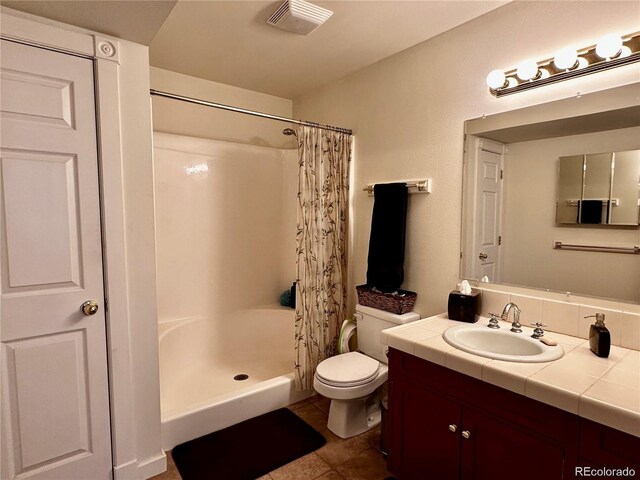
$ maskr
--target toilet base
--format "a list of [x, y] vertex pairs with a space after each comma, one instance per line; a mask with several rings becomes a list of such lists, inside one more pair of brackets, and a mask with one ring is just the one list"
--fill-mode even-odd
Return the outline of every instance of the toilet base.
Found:
[[360, 398], [345, 400], [332, 399], [330, 406], [328, 421], [328, 429], [341, 438], [349, 438], [359, 434], [363, 433], [376, 426], [381, 422], [381, 395], [382, 387], [379, 387], [374, 393]]

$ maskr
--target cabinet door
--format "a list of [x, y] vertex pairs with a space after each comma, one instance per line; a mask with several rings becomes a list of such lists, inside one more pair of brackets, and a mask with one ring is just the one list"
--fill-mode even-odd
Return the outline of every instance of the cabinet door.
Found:
[[550, 480], [563, 478], [564, 449], [556, 444], [511, 425], [483, 412], [470, 407], [465, 407], [463, 413], [462, 432], [468, 432], [469, 438], [461, 437], [462, 480], [494, 480], [498, 478], [511, 478], [521, 480]]
[[[460, 405], [433, 393], [401, 377], [396, 377], [393, 384], [393, 401], [390, 426], [389, 470], [401, 480], [421, 479], [430, 480], [457, 480], [459, 476], [460, 446], [460, 427], [461, 409]], [[450, 425], [454, 426], [455, 432], [450, 431]]]

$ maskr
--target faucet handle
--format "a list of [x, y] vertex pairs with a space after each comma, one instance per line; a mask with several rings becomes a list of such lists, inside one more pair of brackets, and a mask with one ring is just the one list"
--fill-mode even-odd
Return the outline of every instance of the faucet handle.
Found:
[[498, 318], [499, 320], [502, 316], [497, 314], [491, 313], [489, 313], [490, 317], [489, 323], [487, 326], [490, 328], [495, 329], [499, 329], [500, 327], [498, 323]]
[[539, 322], [534, 322], [536, 323], [530, 323], [530, 324], [536, 327], [533, 332], [534, 333], [530, 336], [533, 337], [531, 338], [538, 339], [544, 336], [544, 330], [540, 327], [547, 327], [547, 325]]

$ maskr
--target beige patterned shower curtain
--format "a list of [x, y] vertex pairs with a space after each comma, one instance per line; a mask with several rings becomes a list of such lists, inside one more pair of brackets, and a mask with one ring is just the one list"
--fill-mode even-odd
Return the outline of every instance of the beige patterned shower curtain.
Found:
[[315, 369], [319, 362], [334, 354], [340, 327], [346, 311], [347, 253], [349, 170], [352, 152], [352, 135], [311, 127], [301, 126], [298, 130], [298, 153], [299, 183], [297, 203], [297, 233], [296, 237], [297, 275], [295, 329], [295, 362], [296, 386], [299, 390], [312, 388]]

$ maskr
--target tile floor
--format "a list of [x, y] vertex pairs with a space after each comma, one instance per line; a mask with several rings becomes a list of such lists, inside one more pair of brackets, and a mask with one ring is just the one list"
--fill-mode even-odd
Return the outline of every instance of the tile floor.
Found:
[[[260, 480], [381, 480], [391, 476], [386, 469], [386, 463], [379, 449], [380, 443], [380, 426], [358, 436], [347, 439], [341, 439], [327, 429], [327, 422], [330, 400], [317, 395], [290, 406], [291, 410], [320, 432], [326, 438], [327, 442], [323, 447], [315, 451], [263, 476]], [[150, 480], [177, 480], [181, 479], [169, 452], [167, 452], [168, 470], [162, 474], [154, 477]]]

